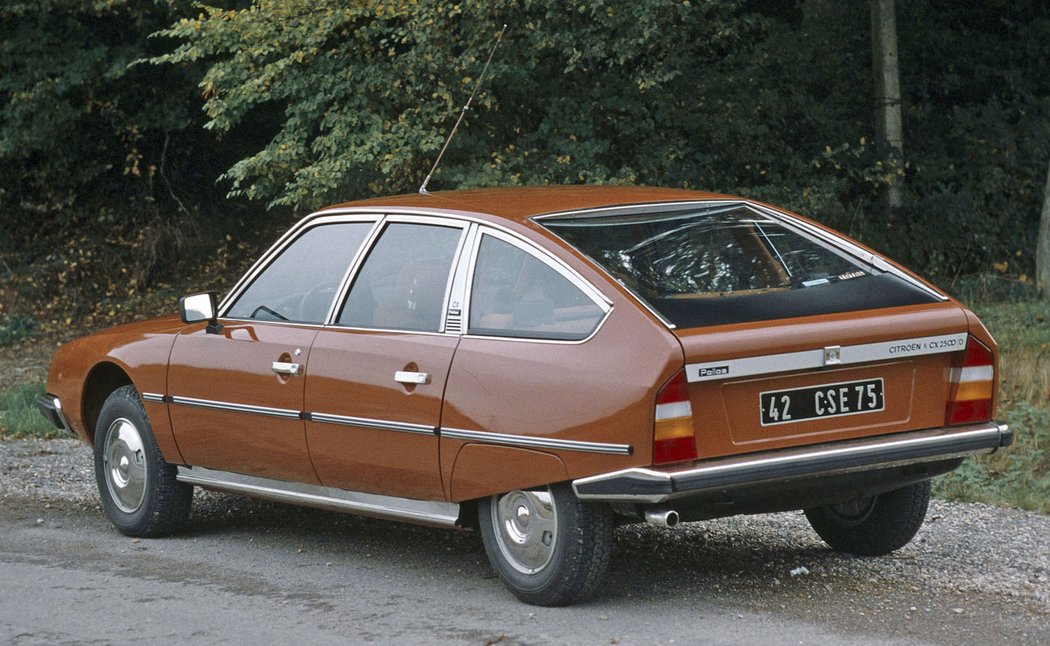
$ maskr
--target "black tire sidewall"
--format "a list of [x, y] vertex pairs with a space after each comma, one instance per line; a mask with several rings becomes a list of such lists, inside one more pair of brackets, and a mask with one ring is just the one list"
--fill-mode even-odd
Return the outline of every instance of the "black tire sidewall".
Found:
[[[124, 534], [135, 536], [144, 534], [149, 526], [157, 503], [157, 489], [158, 467], [162, 459], [154, 438], [152, 429], [136, 391], [131, 387], [126, 386], [115, 391], [108, 397], [101, 410], [96, 428], [94, 450], [96, 479], [103, 508], [115, 527]], [[136, 511], [129, 513], [124, 511], [117, 506], [110, 493], [105, 472], [104, 455], [107, 436], [113, 423], [120, 418], [126, 419], [135, 426], [142, 440], [145, 466], [144, 496], [142, 503]]]
[[862, 556], [883, 556], [903, 547], [916, 535], [924, 521], [929, 502], [931, 485], [929, 481], [916, 483], [876, 496], [870, 510], [860, 519], [844, 518], [829, 507], [820, 507], [805, 510], [806, 516], [813, 528], [824, 541], [835, 550]]
[[551, 559], [541, 571], [534, 574], [525, 574], [514, 568], [502, 554], [492, 519], [492, 510], [496, 502], [494, 496], [479, 501], [479, 528], [488, 560], [508, 588], [523, 602], [543, 606], [561, 606], [576, 602], [591, 594], [605, 572], [612, 543], [613, 522], [611, 511], [603, 507], [580, 502], [567, 484], [561, 483], [549, 487], [554, 500], [558, 524], [557, 535]]

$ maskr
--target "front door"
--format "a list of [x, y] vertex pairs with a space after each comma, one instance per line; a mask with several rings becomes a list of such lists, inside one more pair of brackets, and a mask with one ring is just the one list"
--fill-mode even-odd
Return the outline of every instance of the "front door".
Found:
[[182, 456], [190, 465], [295, 482], [318, 483], [306, 445], [304, 396], [305, 378], [311, 366], [311, 346], [327, 318], [351, 264], [376, 223], [374, 218], [361, 218], [355, 221], [317, 221], [288, 237], [268, 253], [220, 314], [221, 330], [212, 334], [203, 325], [191, 328], [176, 339], [169, 362], [168, 387], [172, 427]]

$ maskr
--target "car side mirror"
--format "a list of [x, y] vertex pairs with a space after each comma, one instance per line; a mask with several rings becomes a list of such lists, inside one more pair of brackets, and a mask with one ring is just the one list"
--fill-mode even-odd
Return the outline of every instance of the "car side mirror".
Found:
[[181, 321], [188, 324], [209, 321], [207, 333], [218, 333], [222, 327], [217, 321], [216, 293], [212, 291], [182, 297], [179, 301], [179, 312]]

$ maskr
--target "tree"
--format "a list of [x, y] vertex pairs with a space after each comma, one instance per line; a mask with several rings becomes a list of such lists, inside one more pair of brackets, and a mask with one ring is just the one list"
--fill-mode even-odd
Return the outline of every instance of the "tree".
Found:
[[[149, 36], [175, 19], [181, 2], [50, 0], [11, 0], [0, 5], [0, 203], [17, 212], [32, 212], [25, 220], [35, 232], [49, 224], [62, 224], [72, 218], [78, 207], [93, 204], [113, 217], [118, 206], [171, 197], [171, 180], [182, 172], [195, 178], [204, 164], [187, 158], [194, 142], [200, 142], [200, 120], [193, 70], [184, 66], [163, 68], [134, 64], [136, 60], [161, 52], [166, 44]], [[189, 178], [182, 186], [194, 185]]]
[[[235, 136], [251, 131], [256, 149], [225, 172], [232, 194], [298, 208], [373, 194], [416, 190], [432, 162], [482, 66], [496, 32], [504, 22], [510, 26], [487, 81], [432, 182], [430, 190], [487, 184], [639, 182], [661, 184], [693, 182], [720, 159], [746, 158], [747, 142], [728, 136], [732, 126], [722, 116], [732, 105], [711, 83], [725, 78], [718, 67], [761, 42], [767, 21], [739, 0], [635, 3], [563, 3], [474, 0], [453, 4], [438, 0], [347, 3], [340, 0], [260, 0], [241, 10], [204, 9], [198, 18], [181, 21], [164, 33], [183, 42], [172, 54], [156, 58], [158, 63], [203, 62], [208, 68], [202, 82], [209, 129]], [[751, 109], [736, 103], [743, 116]]]
[[1036, 247], [1036, 264], [1037, 268], [1036, 277], [1037, 288], [1044, 298], [1050, 299], [1050, 165], [1048, 170], [1040, 221], [1039, 230]]
[[[890, 168], [898, 168], [903, 156], [903, 143], [899, 65], [898, 56], [895, 0], [871, 0], [872, 45], [875, 73], [875, 92], [876, 140], [883, 163]], [[903, 172], [896, 178], [884, 186], [884, 200], [887, 210], [902, 206], [902, 188]]]

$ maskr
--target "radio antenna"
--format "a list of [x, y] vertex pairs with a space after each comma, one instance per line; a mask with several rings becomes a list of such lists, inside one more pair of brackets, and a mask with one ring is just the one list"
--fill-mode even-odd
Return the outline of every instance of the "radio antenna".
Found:
[[507, 28], [507, 24], [504, 24], [493, 45], [480, 75], [468, 99], [462, 108], [458, 118], [439, 153], [432, 167], [419, 188], [419, 194], [427, 194], [427, 186], [431, 178], [438, 166], [443, 156], [463, 119], [484, 79], [495, 52], [498, 47]]

